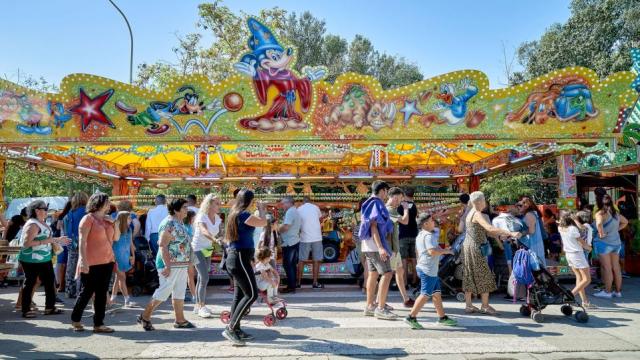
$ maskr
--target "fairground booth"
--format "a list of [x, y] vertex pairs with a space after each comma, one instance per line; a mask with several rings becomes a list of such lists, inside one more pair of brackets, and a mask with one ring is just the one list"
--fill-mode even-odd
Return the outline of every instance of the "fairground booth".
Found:
[[[638, 68], [599, 79], [591, 69], [576, 67], [557, 70], [514, 87], [491, 90], [487, 75], [477, 70], [465, 70], [444, 74], [399, 88], [384, 90], [374, 77], [347, 72], [328, 82], [325, 67], [308, 67], [299, 72], [292, 70], [297, 51], [279, 42], [271, 31], [252, 17], [246, 22], [252, 34], [245, 53], [236, 63], [225, 80], [217, 84], [202, 76], [175, 77], [160, 93], [94, 75], [73, 73], [62, 80], [59, 93], [40, 93], [0, 79], [0, 179], [4, 178], [5, 167], [18, 166], [40, 171], [112, 184], [115, 200], [129, 198], [141, 209], [150, 206], [154, 196], [138, 196], [141, 186], [164, 188], [175, 182], [210, 188], [227, 201], [236, 187], [261, 188], [257, 196], [274, 204], [286, 193], [301, 199], [305, 194], [324, 209], [331, 208], [338, 212], [340, 237], [325, 253], [324, 275], [339, 275], [347, 272], [342, 261], [347, 252], [352, 222], [345, 217], [367, 193], [371, 181], [382, 178], [393, 185], [418, 187], [415, 199], [421, 209], [438, 213], [444, 228], [455, 221], [459, 211], [458, 194], [478, 189], [483, 177], [519, 166], [536, 170], [536, 164], [553, 157], [557, 159], [559, 189], [558, 208], [577, 208], [579, 195], [575, 171], [585, 174], [610, 172], [629, 174], [635, 190], [638, 158], [636, 144], [640, 122], [640, 108], [638, 104]], [[558, 266], [555, 272], [569, 271]], [[284, 191], [269, 191], [281, 187]]]

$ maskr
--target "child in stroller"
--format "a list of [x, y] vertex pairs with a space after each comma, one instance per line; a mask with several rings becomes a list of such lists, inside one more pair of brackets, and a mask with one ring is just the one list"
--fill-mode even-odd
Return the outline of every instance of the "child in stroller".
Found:
[[[254, 273], [256, 278], [256, 281], [259, 291], [260, 302], [265, 303], [269, 309], [271, 313], [264, 316], [263, 321], [266, 326], [273, 326], [277, 320], [284, 320], [288, 314], [285, 301], [277, 296], [277, 292], [279, 281], [279, 277], [276, 271], [272, 268], [271, 261], [271, 250], [267, 247], [263, 247], [258, 250], [256, 257], [255, 269]], [[221, 321], [226, 324], [230, 322], [230, 311], [223, 311], [221, 314]], [[245, 316], [249, 314], [250, 308], [246, 311]]]
[[575, 312], [574, 316], [577, 321], [581, 323], [586, 323], [589, 318], [585, 308], [582, 304], [578, 303], [573, 293], [562, 286], [556, 280], [546, 269], [535, 253], [532, 251], [523, 243], [522, 239], [517, 240], [521, 248], [516, 253], [513, 264], [513, 271], [517, 284], [527, 285], [527, 302], [520, 307], [520, 313], [524, 316], [530, 316], [536, 322], [540, 323], [544, 321], [544, 316], [541, 311], [549, 305], [561, 305], [561, 312], [566, 316], [572, 316], [574, 307], [579, 307], [583, 310]]

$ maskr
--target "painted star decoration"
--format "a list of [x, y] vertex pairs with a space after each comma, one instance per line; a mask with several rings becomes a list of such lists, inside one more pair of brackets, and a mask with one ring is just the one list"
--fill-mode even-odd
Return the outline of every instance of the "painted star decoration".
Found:
[[423, 114], [416, 108], [416, 101], [406, 101], [405, 99], [404, 107], [399, 110], [404, 114], [404, 126], [406, 127], [408, 123], [411, 116], [415, 114], [419, 115]]
[[110, 89], [93, 98], [88, 97], [82, 88], [80, 90], [80, 100], [79, 104], [72, 107], [68, 110], [72, 113], [81, 116], [82, 131], [85, 132], [90, 123], [94, 121], [107, 125], [112, 128], [117, 128], [102, 110], [102, 106], [108, 101], [115, 91]]

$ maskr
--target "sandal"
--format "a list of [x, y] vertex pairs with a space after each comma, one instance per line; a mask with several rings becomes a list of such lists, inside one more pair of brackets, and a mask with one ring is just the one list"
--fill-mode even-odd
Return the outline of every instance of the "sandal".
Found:
[[469, 306], [465, 307], [465, 313], [469, 314], [476, 313], [480, 312], [480, 309], [472, 305], [473, 306]]
[[142, 314], [139, 314], [136, 320], [137, 322], [137, 323], [141, 324], [144, 330], [147, 331], [151, 331], [155, 330], [155, 329], [151, 323], [150, 320], [147, 320], [142, 317]]
[[71, 326], [73, 327], [71, 329], [75, 332], [80, 332], [85, 330], [81, 322], [72, 322]]
[[494, 316], [498, 315], [498, 312], [493, 308], [490, 306], [486, 306], [488, 307], [481, 307], [480, 311], [482, 314]]
[[93, 328], [93, 333], [113, 333], [115, 330], [111, 328], [101, 325], [101, 326]]
[[195, 325], [188, 321], [184, 321], [186, 322], [178, 323], [177, 322], [173, 324], [173, 327], [179, 329], [188, 329], [195, 328]]
[[57, 308], [53, 308], [51, 309], [45, 309], [44, 311], [44, 315], [55, 315], [62, 314], [63, 312], [61, 309]]
[[22, 314], [23, 319], [24, 318], [36, 318], [37, 316], [36, 312], [34, 311], [29, 311]]

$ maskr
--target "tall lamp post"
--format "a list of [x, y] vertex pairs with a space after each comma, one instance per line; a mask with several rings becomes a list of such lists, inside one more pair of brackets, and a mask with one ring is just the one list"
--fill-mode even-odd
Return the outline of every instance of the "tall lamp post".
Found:
[[128, 20], [124, 13], [121, 10], [114, 2], [113, 0], [108, 0], [113, 6], [121, 15], [125, 21], [130, 35], [130, 66], [129, 83], [132, 84], [133, 64], [133, 37], [131, 28]]

